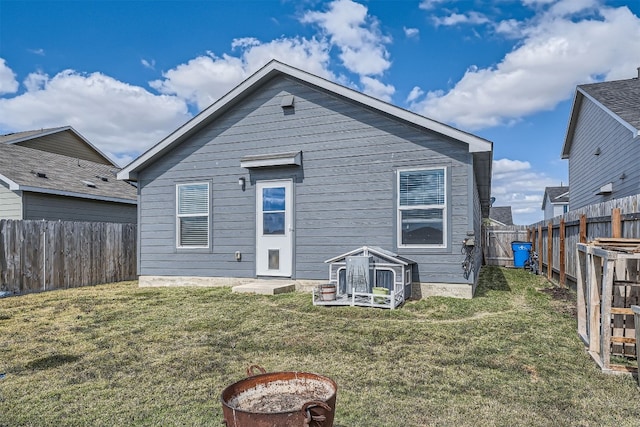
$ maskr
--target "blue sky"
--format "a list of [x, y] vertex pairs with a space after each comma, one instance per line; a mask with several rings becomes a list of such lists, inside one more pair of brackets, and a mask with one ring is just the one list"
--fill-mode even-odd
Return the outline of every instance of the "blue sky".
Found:
[[0, 134], [24, 130], [70, 125], [123, 166], [273, 58], [488, 139], [495, 143], [492, 190], [496, 206], [512, 206], [515, 223], [528, 224], [542, 219], [541, 205], [544, 187], [568, 183], [567, 162], [559, 159], [576, 84], [636, 77], [640, 63], [640, 1], [572, 0], [456, 0], [214, 1], [0, 1]]

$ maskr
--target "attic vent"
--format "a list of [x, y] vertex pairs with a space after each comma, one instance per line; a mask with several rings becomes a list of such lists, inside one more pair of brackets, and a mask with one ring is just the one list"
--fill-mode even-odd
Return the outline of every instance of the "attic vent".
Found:
[[30, 172], [36, 176], [36, 177], [41, 178], [45, 178], [46, 180], [47, 176], [46, 173], [42, 172], [32, 171]]
[[108, 182], [109, 181], [108, 177], [96, 175], [95, 177], [98, 179], [99, 179], [104, 182]]
[[283, 109], [292, 108], [294, 107], [294, 96], [292, 95], [284, 95], [281, 100], [281, 106]]
[[88, 187], [93, 188], [97, 188], [96, 184], [95, 184], [92, 182], [83, 180], [82, 182]]
[[607, 195], [612, 193], [613, 191], [613, 183], [610, 182], [602, 186], [600, 189], [596, 194], [597, 195]]

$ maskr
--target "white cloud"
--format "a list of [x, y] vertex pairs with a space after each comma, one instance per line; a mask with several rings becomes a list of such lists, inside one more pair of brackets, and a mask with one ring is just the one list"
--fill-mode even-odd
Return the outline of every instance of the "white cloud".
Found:
[[435, 8], [442, 3], [449, 2], [452, 0], [424, 0], [419, 4], [419, 8], [425, 10], [430, 10], [434, 8]]
[[331, 44], [337, 46], [341, 51], [340, 57], [345, 67], [350, 71], [360, 75], [380, 75], [391, 66], [389, 55], [385, 45], [391, 42], [391, 38], [382, 34], [377, 20], [368, 14], [368, 10], [364, 5], [348, 0], [336, 0], [329, 4], [329, 10], [325, 12], [308, 12], [302, 17], [301, 22], [317, 24], [330, 39]]
[[45, 56], [45, 52], [44, 49], [40, 48], [36, 49], [29, 49], [29, 53], [30, 52], [37, 55], [41, 56]]
[[49, 80], [49, 76], [41, 72], [36, 72], [34, 73], [30, 73], [27, 77], [23, 82], [24, 86], [26, 87], [27, 91], [32, 92], [44, 88], [45, 84]]
[[391, 85], [382, 83], [378, 77], [391, 66], [385, 44], [391, 41], [379, 31], [377, 21], [368, 15], [367, 7], [349, 0], [338, 0], [329, 4], [327, 12], [305, 12], [300, 22], [318, 25], [323, 33], [320, 37], [305, 38], [301, 37], [281, 38], [266, 43], [252, 37], [234, 39], [231, 45], [238, 55], [224, 54], [220, 56], [209, 52], [163, 73], [163, 78], [149, 84], [161, 93], [180, 97], [202, 110], [218, 99], [251, 74], [271, 60], [276, 59], [324, 78], [352, 86], [346, 77], [337, 75], [330, 71], [330, 51], [333, 45], [339, 48], [341, 59], [345, 68], [359, 76], [363, 91], [373, 96], [389, 101], [396, 89]]
[[510, 38], [517, 38], [522, 37], [523, 23], [514, 19], [509, 19], [498, 22], [498, 24], [494, 26], [494, 31], [499, 34], [503, 35]]
[[32, 73], [25, 81], [27, 92], [11, 98], [0, 98], [0, 128], [15, 131], [71, 125], [102, 151], [121, 161], [131, 158], [131, 154], [136, 154], [155, 143], [189, 118], [185, 102], [174, 97], [155, 95], [139, 87], [124, 83], [99, 73], [83, 74], [67, 69], [51, 78], [41, 73]]
[[375, 97], [387, 102], [390, 102], [392, 97], [395, 92], [395, 89], [393, 85], [386, 85], [377, 79], [366, 76], [361, 77], [361, 82], [363, 86], [363, 92], [371, 96]]
[[406, 37], [409, 38], [414, 38], [419, 37], [419, 33], [420, 33], [419, 29], [415, 28], [411, 28], [403, 27], [404, 32]]
[[241, 50], [240, 56], [233, 56], [225, 54], [220, 57], [210, 52], [205, 55], [199, 56], [164, 73], [163, 79], [150, 82], [151, 86], [163, 94], [176, 95], [195, 105], [201, 110], [205, 108], [225, 94], [251, 74], [263, 66], [272, 59], [277, 59], [290, 65], [329, 79], [335, 79], [334, 75], [328, 70], [329, 54], [329, 47], [325, 41], [313, 39], [309, 40], [302, 38], [281, 38], [264, 44], [255, 39], [234, 39], [233, 47]]
[[468, 24], [475, 25], [489, 23], [490, 21], [486, 16], [478, 12], [474, 12], [472, 11], [467, 14], [463, 14], [453, 13], [448, 16], [444, 17], [434, 17], [433, 20], [436, 26], [454, 26], [460, 24]]
[[498, 160], [494, 160], [492, 168], [492, 186], [491, 195], [497, 199], [492, 206], [511, 206], [514, 217], [514, 223], [522, 225], [529, 225], [541, 220], [543, 216], [542, 207], [543, 189], [548, 186], [558, 185], [558, 183], [544, 174], [533, 170], [529, 162], [504, 158]]
[[141, 64], [146, 68], [153, 70], [155, 70], [155, 60], [153, 60], [149, 61], [145, 59], [141, 59]]
[[19, 86], [15, 73], [7, 66], [5, 60], [2, 58], [0, 58], [0, 94], [7, 94], [14, 93], [18, 90]]
[[[530, 114], [545, 110], [551, 110], [560, 102], [570, 97], [578, 84], [592, 82], [596, 76], [604, 76], [605, 80], [634, 77], [640, 52], [640, 20], [625, 7], [615, 8], [602, 7], [597, 16], [585, 17], [568, 16], [560, 17], [545, 12], [523, 29], [524, 40], [495, 66], [487, 68], [470, 67], [460, 81], [446, 93], [429, 92], [422, 101], [414, 101], [411, 108], [422, 114], [472, 130], [506, 124]], [[584, 8], [578, 11], [584, 13]]]
[[424, 93], [424, 92], [420, 87], [416, 86], [415, 85], [407, 97], [406, 102], [410, 103], [421, 97]]

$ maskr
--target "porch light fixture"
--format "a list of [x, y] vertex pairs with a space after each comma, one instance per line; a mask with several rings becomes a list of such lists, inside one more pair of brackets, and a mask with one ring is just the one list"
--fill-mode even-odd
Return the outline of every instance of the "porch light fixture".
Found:
[[246, 182], [244, 177], [240, 177], [238, 180], [238, 184], [243, 192], [244, 191], [245, 191], [246, 186]]

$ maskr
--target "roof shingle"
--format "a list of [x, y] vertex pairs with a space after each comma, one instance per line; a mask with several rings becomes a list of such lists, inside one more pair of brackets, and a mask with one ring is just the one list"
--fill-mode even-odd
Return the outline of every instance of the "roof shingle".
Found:
[[579, 85], [578, 87], [590, 96], [594, 98], [612, 112], [635, 128], [640, 130], [640, 78], [633, 78], [631, 79]]
[[[22, 190], [29, 191], [51, 193], [63, 193], [67, 195], [97, 199], [119, 199], [123, 201], [135, 201], [137, 197], [137, 189], [129, 183], [116, 179], [116, 173], [120, 170], [112, 166], [88, 161], [20, 146], [8, 144], [0, 144], [0, 181], [16, 183]], [[86, 182], [93, 183], [96, 187], [88, 186]], [[38, 172], [46, 177], [39, 177]]]

